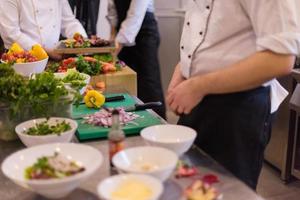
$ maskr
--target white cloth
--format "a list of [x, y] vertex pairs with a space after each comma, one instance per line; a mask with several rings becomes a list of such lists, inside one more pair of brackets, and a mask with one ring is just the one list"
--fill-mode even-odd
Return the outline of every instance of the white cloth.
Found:
[[[132, 0], [130, 6], [129, 10], [128, 10], [126, 19], [122, 22], [120, 29], [116, 37], [116, 41], [126, 46], [131, 46], [135, 45], [135, 41], [136, 37], [138, 34], [142, 25], [146, 12], [154, 12], [154, 4], [153, 0]], [[109, 0], [108, 5], [108, 13], [107, 18], [110, 22], [111, 26], [116, 27], [118, 22], [117, 13], [114, 3], [114, 0]]]
[[67, 37], [72, 37], [75, 32], [80, 32], [84, 37], [88, 36], [79, 21], [75, 19], [69, 4], [67, 0], [49, 0], [45, 1], [35, 0], [0, 0], [0, 33], [6, 48], [9, 48], [13, 42], [17, 42], [25, 49], [30, 49], [34, 44], [38, 43], [47, 48], [54, 48], [58, 41], [60, 34]]
[[[277, 53], [299, 55], [300, 51], [300, 0], [225, 0], [192, 0], [188, 6], [184, 26], [181, 42], [181, 71], [184, 77], [188, 77], [206, 73], [229, 66], [259, 51], [270, 50]], [[275, 112], [288, 93], [275, 79], [265, 84], [271, 86], [271, 112]]]

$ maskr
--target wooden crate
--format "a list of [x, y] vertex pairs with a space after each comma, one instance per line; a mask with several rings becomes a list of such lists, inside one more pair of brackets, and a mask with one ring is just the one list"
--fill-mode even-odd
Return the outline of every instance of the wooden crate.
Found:
[[106, 86], [105, 92], [108, 93], [120, 93], [127, 92], [131, 95], [137, 96], [137, 75], [135, 71], [134, 71], [129, 67], [125, 67], [120, 71], [112, 73], [98, 75], [96, 76], [92, 76], [91, 79], [90, 84], [94, 87], [96, 83], [100, 81], [104, 81]]

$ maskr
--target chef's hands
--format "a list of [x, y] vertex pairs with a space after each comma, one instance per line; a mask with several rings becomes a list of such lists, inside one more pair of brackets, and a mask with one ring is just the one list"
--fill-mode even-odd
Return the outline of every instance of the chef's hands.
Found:
[[184, 114], [189, 114], [195, 106], [201, 102], [203, 98], [206, 94], [205, 90], [202, 87], [198, 80], [194, 78], [190, 78], [190, 79], [185, 80], [180, 83], [176, 86], [172, 88], [168, 91], [167, 97], [166, 99], [167, 103], [172, 111], [179, 115]]
[[178, 85], [186, 79], [182, 76], [182, 75], [180, 71], [180, 64], [178, 64], [175, 68], [175, 70], [173, 74], [172, 78], [169, 84], [167, 92], [170, 93], [172, 89], [176, 87]]
[[53, 49], [45, 49], [47, 53], [50, 58], [56, 61], [59, 61], [63, 59], [63, 55], [61, 54], [55, 53]]

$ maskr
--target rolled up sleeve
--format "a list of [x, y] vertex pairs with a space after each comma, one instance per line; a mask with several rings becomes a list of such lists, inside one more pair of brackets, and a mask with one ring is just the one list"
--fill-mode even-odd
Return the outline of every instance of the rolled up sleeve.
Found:
[[106, 17], [109, 22], [111, 26], [115, 28], [117, 25], [118, 21], [118, 17], [115, 5], [113, 0], [108, 0], [108, 13]]
[[122, 22], [121, 27], [116, 38], [117, 41], [122, 44], [126, 46], [131, 46], [135, 45], [135, 41], [136, 37], [138, 34], [142, 25], [142, 23], [146, 14], [147, 10], [150, 0], [132, 0], [130, 6], [129, 10], [128, 10], [126, 19]]
[[300, 55], [300, 1], [298, 0], [241, 0], [242, 4], [250, 19], [257, 38], [256, 42], [257, 50], [258, 51], [270, 50], [276, 53], [285, 54]]

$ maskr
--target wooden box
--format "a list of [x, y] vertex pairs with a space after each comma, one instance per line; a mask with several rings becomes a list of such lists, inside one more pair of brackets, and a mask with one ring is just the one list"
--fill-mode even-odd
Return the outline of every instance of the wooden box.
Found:
[[94, 87], [97, 82], [101, 81], [105, 82], [106, 87], [105, 92], [108, 93], [128, 93], [131, 95], [137, 96], [137, 75], [135, 71], [128, 67], [125, 67], [120, 71], [112, 73], [98, 75], [96, 76], [92, 76], [91, 79], [90, 84]]

